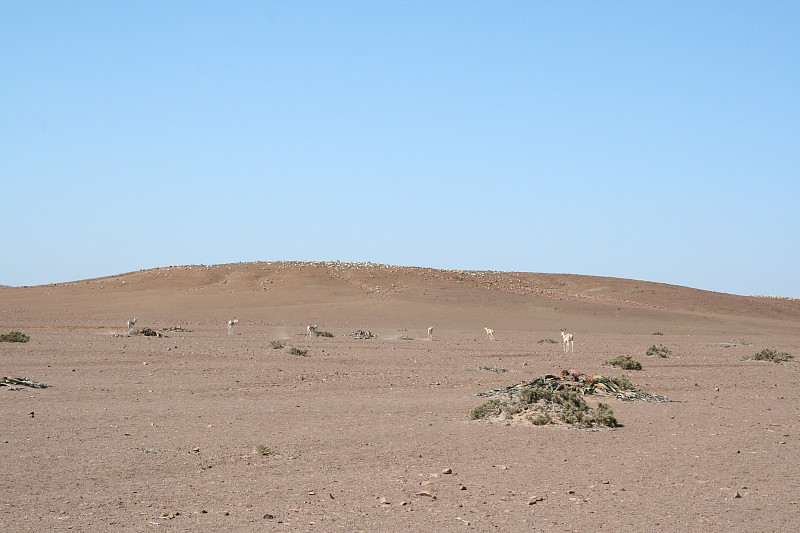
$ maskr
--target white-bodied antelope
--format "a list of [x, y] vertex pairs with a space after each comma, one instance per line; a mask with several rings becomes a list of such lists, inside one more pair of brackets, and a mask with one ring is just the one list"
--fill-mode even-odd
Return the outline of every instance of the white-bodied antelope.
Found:
[[137, 320], [137, 319], [135, 316], [132, 320], [128, 320], [127, 323], [127, 325], [129, 332], [130, 333]]
[[307, 328], [307, 334], [309, 339], [313, 337], [316, 332], [317, 328], [317, 327], [316, 323], [312, 325], [308, 325]]
[[428, 330], [427, 331], [428, 336], [428, 340], [432, 340], [433, 336], [433, 332], [434, 326], [429, 326]]
[[487, 327], [483, 328], [485, 329], [487, 335], [487, 339], [490, 340], [494, 341], [493, 329], [491, 329]]
[[228, 321], [227, 323], [228, 327], [228, 334], [230, 335], [232, 332], [234, 326], [238, 324], [238, 320], [235, 316], [233, 319]]
[[574, 352], [574, 336], [566, 331], [566, 329], [561, 329], [561, 333], [563, 345], [563, 349], [566, 353], [571, 347], [571, 351]]

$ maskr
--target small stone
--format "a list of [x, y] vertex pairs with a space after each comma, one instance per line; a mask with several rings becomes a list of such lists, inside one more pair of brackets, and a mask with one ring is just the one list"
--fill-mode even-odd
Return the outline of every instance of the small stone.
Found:
[[442, 471], [442, 474], [452, 474], [453, 472], [451, 468], [447, 468]]
[[275, 518], [275, 516], [271, 514], [268, 513], [263, 515], [263, 519], [267, 519], [271, 520]]
[[386, 499], [388, 498], [384, 497], [379, 498], [379, 502], [383, 505], [391, 505], [391, 502]]
[[739, 492], [735, 492], [734, 496], [732, 497], [736, 498], [740, 498], [742, 497]]
[[460, 485], [459, 488], [459, 490], [467, 490], [466, 486], [462, 485]]

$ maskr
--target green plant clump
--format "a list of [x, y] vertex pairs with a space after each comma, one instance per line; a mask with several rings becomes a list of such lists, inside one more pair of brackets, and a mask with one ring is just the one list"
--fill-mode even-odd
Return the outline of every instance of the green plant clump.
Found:
[[304, 356], [306, 356], [309, 350], [299, 349], [295, 347], [291, 347], [288, 352], [293, 355]]
[[603, 364], [607, 366], [619, 367], [625, 370], [642, 370], [642, 366], [641, 363], [633, 359], [628, 355], [622, 355], [606, 361]]
[[552, 419], [550, 415], [546, 413], [542, 414], [535, 415], [528, 415], [528, 419], [532, 424], [537, 425], [547, 425], [552, 423]]
[[534, 425], [547, 425], [560, 420], [564, 423], [581, 427], [603, 426], [614, 427], [618, 425], [611, 409], [607, 404], [600, 403], [596, 409], [590, 408], [578, 391], [571, 389], [565, 389], [554, 391], [542, 386], [528, 388], [504, 400], [494, 398], [470, 411], [470, 420], [503, 416], [507, 418], [528, 411], [535, 411], [524, 417]]
[[326, 331], [316, 331], [314, 332], [317, 337], [321, 337], [332, 338], [335, 336], [331, 333]]
[[476, 420], [492, 416], [496, 416], [502, 413], [501, 403], [499, 399], [492, 399], [477, 407], [473, 408], [470, 412], [470, 420]]
[[254, 452], [258, 455], [265, 456], [269, 456], [274, 455], [277, 453], [275, 451], [263, 444], [260, 444], [255, 447]]
[[671, 354], [671, 351], [666, 347], [660, 344], [658, 345], [653, 345], [647, 349], [646, 354], [648, 356], [652, 356], [656, 355], [663, 358], [669, 357], [667, 356]]
[[776, 363], [785, 362], [790, 360], [795, 357], [785, 352], [778, 352], [773, 349], [765, 349], [745, 359], [761, 361], [768, 361]]
[[0, 335], [0, 342], [19, 342], [23, 343], [28, 342], [30, 338], [29, 336], [18, 331], [12, 331], [9, 333]]
[[275, 341], [271, 341], [270, 344], [271, 348], [276, 349], [282, 349], [285, 345], [282, 341], [276, 340]]
[[626, 375], [622, 375], [615, 378], [610, 378], [612, 382], [616, 384], [620, 388], [624, 390], [631, 390], [635, 391], [636, 389], [635, 385], [630, 380]]

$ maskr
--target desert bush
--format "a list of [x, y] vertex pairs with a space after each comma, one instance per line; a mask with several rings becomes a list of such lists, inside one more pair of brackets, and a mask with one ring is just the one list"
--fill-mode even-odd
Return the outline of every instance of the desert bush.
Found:
[[492, 416], [497, 416], [502, 412], [501, 403], [499, 399], [492, 399], [477, 407], [473, 408], [470, 412], [470, 420], [476, 420]]
[[553, 423], [563, 423], [584, 427], [603, 426], [616, 427], [617, 423], [609, 406], [601, 403], [596, 409], [590, 408], [580, 393], [572, 388], [553, 390], [545, 386], [533, 386], [524, 389], [517, 394], [510, 394], [505, 398], [494, 398], [470, 411], [470, 420], [497, 417], [510, 418], [515, 415], [527, 413], [524, 418], [534, 425], [545, 425]]
[[658, 345], [653, 345], [647, 349], [646, 354], [648, 356], [652, 356], [656, 355], [660, 357], [665, 358], [672, 353], [667, 347], [660, 344]]
[[785, 362], [790, 360], [795, 357], [785, 352], [778, 352], [773, 349], [765, 349], [757, 353], [752, 356], [744, 358], [749, 360], [768, 361], [776, 363]]
[[556, 341], [552, 339], [541, 339], [537, 342], [540, 344], [546, 344], [544, 343], [551, 344], [557, 344], [557, 341]]
[[321, 337], [332, 338], [335, 336], [331, 333], [326, 331], [314, 331], [316, 337]]
[[293, 355], [303, 356], [307, 356], [308, 350], [299, 349], [295, 347], [291, 347], [288, 352]]
[[282, 349], [285, 345], [282, 341], [276, 340], [270, 342], [270, 346], [274, 349]]
[[618, 367], [627, 370], [642, 370], [642, 366], [641, 363], [633, 359], [628, 355], [621, 355], [609, 360], [608, 360], [603, 363], [605, 366], [609, 366]]
[[528, 405], [536, 403], [542, 400], [549, 402], [553, 400], [553, 391], [544, 387], [530, 387], [522, 391], [519, 396], [519, 401], [524, 405]]
[[254, 451], [257, 455], [268, 456], [275, 455], [276, 453], [275, 451], [263, 444], [260, 444], [255, 447]]
[[9, 333], [0, 335], [0, 342], [19, 342], [24, 343], [28, 342], [30, 338], [29, 336], [18, 331], [12, 331]]
[[622, 375], [615, 378], [610, 378], [616, 385], [622, 389], [627, 390], [636, 390], [635, 386], [626, 375]]
[[545, 425], [549, 424], [553, 421], [551, 417], [547, 412], [542, 414], [535, 415], [528, 415], [528, 419], [532, 424], [537, 425]]
[[592, 420], [592, 424], [594, 425], [610, 427], [618, 427], [618, 422], [614, 416], [613, 411], [609, 405], [604, 403], [599, 403], [596, 409], [593, 410], [591, 414]]

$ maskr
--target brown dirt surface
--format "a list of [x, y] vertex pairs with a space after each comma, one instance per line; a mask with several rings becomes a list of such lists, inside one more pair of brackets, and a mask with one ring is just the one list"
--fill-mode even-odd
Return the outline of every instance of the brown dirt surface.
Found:
[[[0, 288], [0, 333], [18, 330], [30, 336], [29, 343], [0, 343], [0, 376], [27, 377], [50, 388], [0, 388], [1, 528], [7, 531], [723, 531], [792, 531], [800, 527], [800, 362], [773, 363], [743, 360], [766, 347], [800, 356], [800, 301], [729, 295], [641, 281], [570, 275], [452, 271], [370, 264], [275, 262], [169, 267], [55, 285]], [[621, 427], [593, 431], [554, 425], [536, 426], [469, 420], [469, 411], [486, 400], [474, 395], [568, 369], [590, 374], [625, 375], [645, 392], [669, 397], [667, 404], [587, 397], [588, 404], [609, 403]], [[164, 337], [127, 336], [126, 322], [135, 316], [139, 327], [157, 330], [180, 326], [189, 331], [164, 331]], [[604, 367], [602, 362], [627, 353], [644, 364], [640, 372]], [[574, 353], [562, 352], [559, 329], [574, 333]], [[654, 343], [670, 348], [668, 358], [644, 356]], [[306, 337], [307, 323], [335, 337]], [[378, 335], [373, 340], [352, 337], [358, 329]], [[487, 340], [483, 327], [494, 328], [495, 341]], [[240, 319], [229, 336], [226, 321]], [[303, 356], [289, 354], [291, 346], [308, 352]]]

